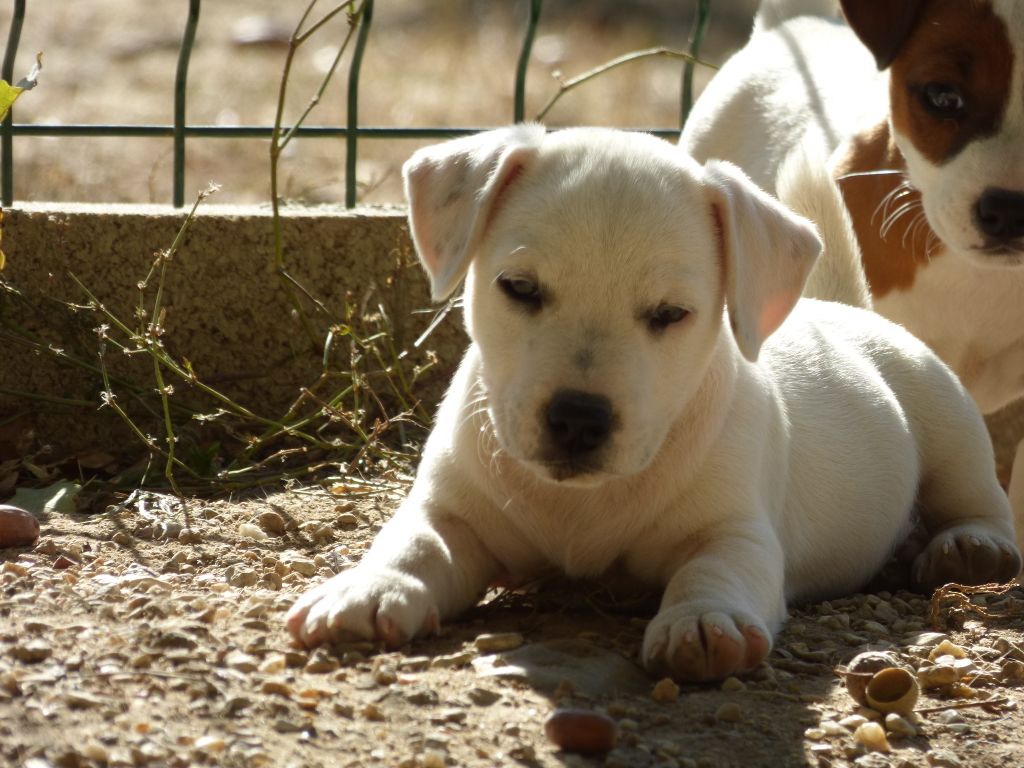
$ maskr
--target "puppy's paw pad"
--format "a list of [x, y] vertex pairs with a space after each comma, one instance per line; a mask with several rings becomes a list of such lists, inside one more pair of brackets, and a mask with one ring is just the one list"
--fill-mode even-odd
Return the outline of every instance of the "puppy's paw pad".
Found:
[[763, 622], [749, 614], [717, 612], [688, 614], [683, 607], [677, 606], [663, 611], [654, 618], [646, 631], [643, 651], [644, 663], [652, 673], [660, 675], [668, 674], [680, 681], [703, 681], [723, 678], [735, 673], [752, 669], [766, 657], [771, 647], [770, 635]]
[[929, 592], [947, 583], [957, 583], [967, 585], [1008, 582], [1017, 576], [1021, 568], [1021, 556], [1013, 542], [999, 534], [975, 524], [966, 524], [937, 533], [916, 560], [913, 569], [914, 586]]
[[422, 582], [408, 575], [393, 571], [376, 571], [364, 572], [359, 567], [340, 574], [302, 595], [286, 615], [286, 626], [295, 640], [307, 647], [314, 647], [324, 643], [348, 639], [382, 640], [389, 648], [398, 647], [416, 635], [438, 630], [439, 623], [438, 609]]

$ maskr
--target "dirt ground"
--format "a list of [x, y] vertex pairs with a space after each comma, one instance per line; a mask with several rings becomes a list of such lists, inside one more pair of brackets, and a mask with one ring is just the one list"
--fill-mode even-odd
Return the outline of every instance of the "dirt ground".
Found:
[[[0, 550], [0, 764], [30, 768], [81, 766], [460, 766], [1018, 766], [1024, 702], [1024, 589], [947, 595], [935, 605], [910, 593], [858, 595], [794, 611], [769, 660], [752, 674], [717, 685], [675, 687], [646, 677], [635, 662], [649, 607], [623, 604], [586, 586], [544, 588], [532, 595], [500, 595], [443, 629], [442, 635], [387, 653], [365, 642], [312, 653], [291, 646], [282, 617], [296, 594], [358, 560], [400, 496], [406, 477], [364, 487], [351, 481], [293, 489], [259, 499], [180, 503], [170, 497], [140, 496], [97, 516], [50, 512], [35, 548]], [[922, 692], [913, 717], [888, 725], [890, 752], [866, 751], [853, 729], [876, 715], [853, 702], [838, 670], [862, 650], [888, 648], [913, 668], [927, 667], [939, 642], [954, 642], [959, 682]], [[614, 750], [587, 756], [558, 749], [545, 735], [544, 722], [554, 710], [568, 707], [606, 714], [617, 726]], [[577, 660], [593, 657], [592, 676], [579, 683], [574, 668], [542, 660], [508, 668], [524, 650], [563, 647]]]

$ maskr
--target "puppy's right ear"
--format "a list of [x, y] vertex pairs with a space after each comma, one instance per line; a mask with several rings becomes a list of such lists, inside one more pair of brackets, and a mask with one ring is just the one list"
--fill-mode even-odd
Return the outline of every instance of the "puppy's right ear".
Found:
[[497, 210], [503, 195], [537, 152], [546, 131], [541, 125], [516, 125], [450, 141], [418, 150], [403, 166], [405, 193], [408, 201], [410, 229], [418, 255], [430, 279], [432, 297], [438, 301], [445, 299], [454, 291], [468, 269], [469, 263]]
[[928, 4], [928, 0], [896, 0], [896, 2], [879, 2], [879, 0], [841, 0], [840, 4], [849, 25], [874, 56], [879, 70], [885, 70], [892, 62], [915, 26], [922, 10]]

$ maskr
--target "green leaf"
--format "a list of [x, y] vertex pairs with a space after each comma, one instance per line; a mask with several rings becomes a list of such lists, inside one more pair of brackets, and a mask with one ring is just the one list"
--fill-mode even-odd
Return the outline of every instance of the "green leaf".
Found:
[[0, 119], [4, 118], [12, 105], [24, 90], [23, 88], [12, 86], [4, 80], [0, 79]]
[[[4, 118], [17, 98], [26, 90], [30, 90], [37, 85], [39, 72], [42, 68], [42, 53], [37, 53], [36, 61], [28, 75], [13, 86], [4, 80], [0, 80], [0, 119]], [[0, 261], [0, 268], [2, 268], [2, 261]]]
[[60, 481], [47, 487], [39, 489], [25, 488], [18, 488], [13, 496], [7, 503], [21, 508], [39, 517], [44, 517], [49, 514], [56, 513], [66, 514], [75, 512], [77, 508], [76, 500], [81, 488], [78, 484], [68, 481]]

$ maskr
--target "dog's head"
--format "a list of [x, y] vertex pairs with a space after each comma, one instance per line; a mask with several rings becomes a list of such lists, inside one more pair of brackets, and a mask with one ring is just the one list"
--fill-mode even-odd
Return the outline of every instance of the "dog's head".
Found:
[[920, 193], [929, 226], [951, 252], [985, 264], [1024, 265], [1024, 5], [1018, 0], [905, 0], [889, 4], [870, 0], [841, 0], [849, 24], [874, 55], [880, 68], [890, 67], [890, 115], [895, 141], [907, 164], [909, 181]]
[[731, 165], [711, 163], [702, 168], [671, 145], [649, 136], [602, 129], [572, 129], [546, 135], [541, 126], [515, 126], [437, 145], [417, 152], [404, 168], [412, 234], [436, 300], [449, 296], [464, 276], [466, 328], [479, 349], [486, 406], [500, 448], [544, 479], [592, 485], [610, 477], [634, 474], [647, 466], [699, 387], [723, 333], [723, 303], [739, 352], [754, 361], [765, 338], [781, 324], [795, 303], [820, 245], [813, 228], [762, 192]]

